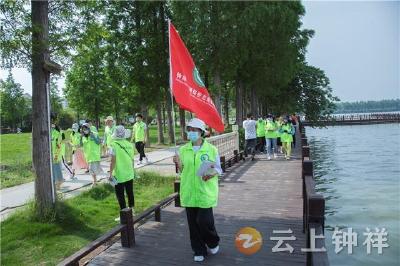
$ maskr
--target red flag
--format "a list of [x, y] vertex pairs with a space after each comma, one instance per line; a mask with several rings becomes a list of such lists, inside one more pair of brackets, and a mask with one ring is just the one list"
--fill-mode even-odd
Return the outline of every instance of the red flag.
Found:
[[205, 122], [205, 123], [219, 132], [224, 132], [224, 125], [220, 116], [205, 86], [200, 77], [199, 73], [187, 48], [170, 21], [169, 23], [170, 74], [170, 87], [176, 101], [182, 109], [195, 113], [197, 117]]

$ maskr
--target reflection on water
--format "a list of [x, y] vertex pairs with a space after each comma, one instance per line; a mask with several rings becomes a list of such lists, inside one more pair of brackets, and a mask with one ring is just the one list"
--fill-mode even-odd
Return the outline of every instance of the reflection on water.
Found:
[[[311, 156], [314, 163], [314, 172], [318, 192], [324, 195], [326, 202], [326, 244], [331, 265], [400, 265], [400, 132], [400, 124], [386, 124], [382, 125], [339, 126], [320, 129], [305, 128], [311, 151]], [[338, 255], [334, 251], [334, 246], [332, 242], [332, 234], [335, 227], [342, 229], [353, 228], [358, 234], [358, 246], [353, 248], [353, 254], [348, 254], [346, 246]], [[364, 233], [367, 227], [372, 229], [376, 227], [385, 228], [388, 233], [388, 240], [389, 248], [384, 248], [382, 256], [377, 254], [377, 249], [373, 248], [372, 253], [367, 256], [366, 247], [363, 243], [365, 239]]]

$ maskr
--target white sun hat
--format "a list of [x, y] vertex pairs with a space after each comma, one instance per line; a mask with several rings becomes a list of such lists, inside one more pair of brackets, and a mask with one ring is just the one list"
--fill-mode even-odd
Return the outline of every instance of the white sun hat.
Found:
[[116, 126], [116, 127], [112, 136], [115, 139], [125, 139], [130, 137], [131, 133], [131, 132], [129, 129], [125, 129], [124, 126], [120, 125]]
[[197, 118], [194, 118], [192, 119], [188, 122], [187, 127], [191, 127], [200, 129], [204, 132], [206, 131], [205, 127], [205, 123], [201, 120]]

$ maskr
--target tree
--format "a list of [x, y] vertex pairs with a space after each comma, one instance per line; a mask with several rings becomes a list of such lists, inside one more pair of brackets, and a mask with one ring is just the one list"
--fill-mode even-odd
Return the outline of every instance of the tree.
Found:
[[1, 119], [3, 126], [5, 125], [10, 126], [14, 131], [17, 126], [21, 126], [25, 115], [28, 110], [28, 104], [26, 100], [23, 95], [23, 90], [20, 84], [15, 82], [11, 73], [10, 72], [6, 80], [0, 80], [0, 97], [1, 102], [0, 107]]

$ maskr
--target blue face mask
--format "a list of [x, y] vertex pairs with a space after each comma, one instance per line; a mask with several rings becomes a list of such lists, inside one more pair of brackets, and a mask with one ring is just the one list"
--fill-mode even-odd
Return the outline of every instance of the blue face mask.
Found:
[[199, 138], [200, 136], [199, 132], [193, 131], [188, 131], [187, 134], [188, 139], [193, 142], [196, 142]]

